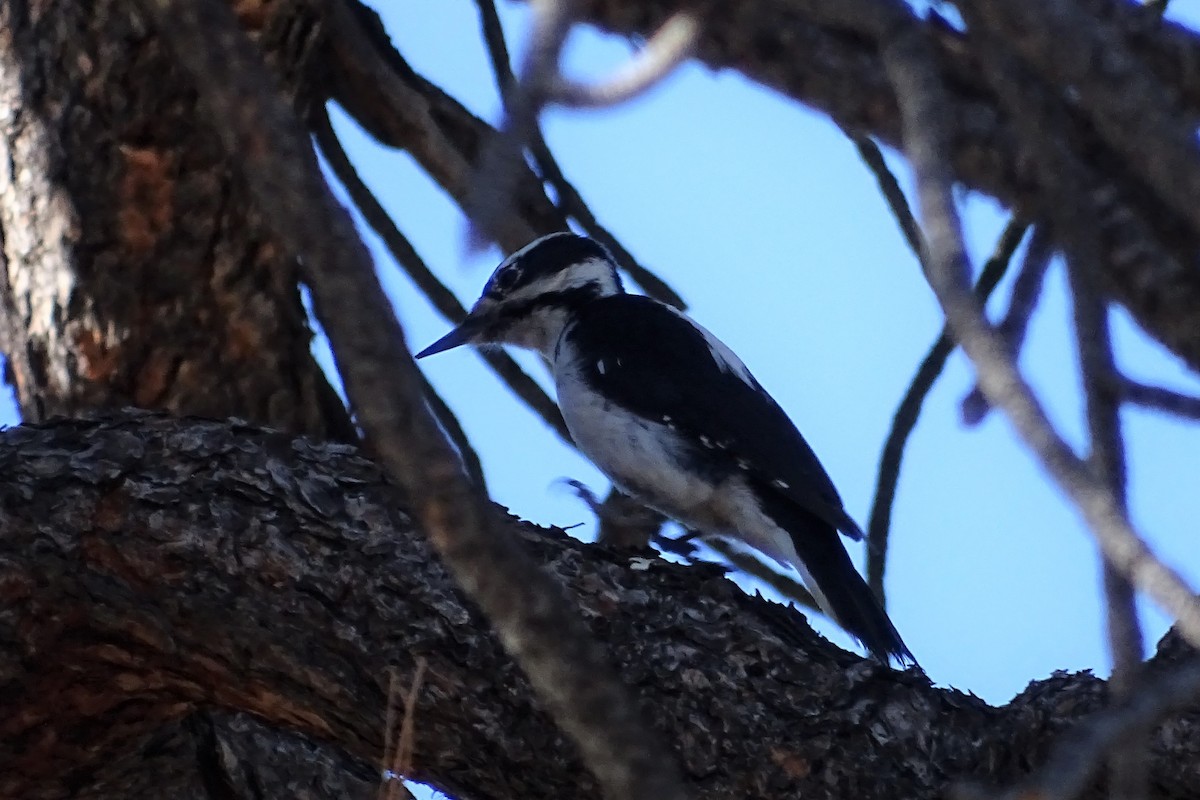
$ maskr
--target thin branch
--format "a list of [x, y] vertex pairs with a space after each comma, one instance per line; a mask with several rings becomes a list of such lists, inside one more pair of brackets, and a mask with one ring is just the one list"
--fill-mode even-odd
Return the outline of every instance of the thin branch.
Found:
[[1140, 383], [1128, 378], [1122, 378], [1121, 383], [1123, 395], [1127, 402], [1164, 411], [1184, 418], [1200, 420], [1200, 398], [1186, 395], [1161, 387]]
[[[1043, 204], [1065, 246], [1090, 443], [1088, 461], [1096, 480], [1110, 495], [1123, 514], [1126, 510], [1126, 458], [1119, 413], [1122, 399], [1111, 344], [1107, 302], [1098, 280], [1103, 251], [1092, 222], [1100, 212], [1086, 191], [1087, 180], [1074, 168], [1059, 142], [1068, 112], [1052, 91], [1017, 91], [1015, 77], [1025, 68], [1008, 56], [988, 33], [978, 35], [979, 47], [1002, 104], [1008, 109], [1029, 153], [1037, 164]], [[1122, 702], [1136, 691], [1144, 647], [1132, 584], [1110, 560], [1104, 558], [1102, 566], [1109, 648], [1113, 664], [1111, 701]], [[1146, 737], [1131, 733], [1110, 755], [1110, 793], [1123, 800], [1145, 797], [1149, 786]], [[1025, 80], [1025, 87], [1037, 85], [1036, 80]]]
[[654, 34], [639, 53], [606, 80], [594, 83], [583, 83], [569, 79], [559, 74], [553, 80], [547, 92], [548, 101], [570, 107], [581, 108], [598, 108], [609, 107], [629, 101], [661, 82], [694, 52], [700, 30], [700, 21], [691, 12], [678, 12], [668, 19]]
[[843, 132], [849, 137], [854, 144], [862, 160], [875, 176], [878, 185], [912, 252], [920, 263], [924, 258], [925, 247], [922, 234], [905, 195], [894, 175], [888, 166], [878, 145], [869, 137], [855, 133], [843, 128]]
[[[442, 283], [421, 257], [359, 175], [334, 132], [327, 114], [323, 109], [313, 113], [309, 125], [326, 161], [369, 226], [376, 232], [397, 263], [443, 317], [453, 324], [461, 322], [467, 312], [452, 291]], [[557, 405], [533, 378], [528, 375], [513, 359], [501, 350], [479, 351], [482, 358], [509, 389], [550, 427], [567, 445], [574, 445]]]
[[606, 653], [593, 641], [559, 585], [532, 562], [511, 537], [504, 535], [491, 505], [465, 478], [455, 455], [421, 397], [419, 375], [366, 250], [346, 212], [334, 200], [293, 115], [270, 86], [261, 57], [240, 28], [226, 3], [179, 0], [142, 0], [184, 67], [195, 76], [199, 96], [267, 221], [305, 268], [318, 317], [327, 333], [349, 396], [380, 463], [413, 497], [412, 512], [459, 583], [490, 620], [555, 719], [577, 743], [582, 757], [610, 796], [657, 800], [686, 797], [676, 759], [651, 732], [642, 714], [612, 670]]
[[396, 746], [395, 759], [393, 763], [393, 771], [408, 778], [414, 774], [415, 727], [416, 709], [417, 703], [428, 665], [427, 658], [418, 655], [412, 681], [404, 701], [404, 713], [401, 723], [401, 729]]
[[[1176, 619], [1181, 634], [1191, 643], [1200, 646], [1200, 602], [1182, 576], [1161, 562], [1138, 536], [1120, 504], [1055, 431], [1015, 365], [1002, 339], [987, 323], [983, 309], [968, 287], [969, 265], [953, 194], [953, 179], [944, 154], [950, 152], [946, 135], [947, 103], [925, 36], [914, 20], [879, 26], [889, 32], [883, 48], [884, 62], [900, 103], [906, 149], [916, 172], [921, 210], [930, 250], [928, 279], [946, 314], [950, 327], [977, 369], [981, 385], [990, 401], [1004, 410], [1025, 443], [1080, 510], [1109, 561]], [[895, 14], [904, 7], [892, 4]]]
[[[379, 19], [358, 3], [338, 3], [330, 4], [329, 94], [338, 104], [383, 145], [405, 150], [462, 207], [467, 203], [480, 153], [496, 131], [439, 89], [415, 73], [391, 45]], [[522, 163], [518, 177], [518, 200], [504, 209], [504, 218], [498, 222], [497, 241], [508, 252], [521, 248], [539, 235], [563, 229], [564, 220], [545, 195], [536, 176]]]
[[519, 71], [519, 78], [507, 93], [505, 118], [496, 135], [486, 143], [468, 200], [464, 207], [470, 221], [467, 237], [468, 249], [477, 250], [498, 236], [496, 232], [504, 210], [510, 203], [518, 171], [524, 166], [523, 151], [537, 125], [538, 116], [546, 101], [546, 93], [558, 71], [559, 55], [575, 18], [576, 0], [533, 0], [530, 41]]
[[[1098, 285], [1100, 251], [1097, 240], [1082, 218], [1075, 186], [1061, 185], [1073, 179], [1069, 172], [1054, 172], [1060, 161], [1043, 160], [1048, 199], [1057, 212], [1056, 222], [1067, 243], [1067, 266], [1074, 302], [1074, 315], [1091, 447], [1089, 461], [1099, 481], [1103, 483], [1123, 510], [1126, 506], [1126, 456], [1119, 415], [1121, 401], [1110, 337], [1107, 302]], [[1134, 695], [1145, 650], [1131, 582], [1106, 559], [1102, 565], [1109, 646], [1113, 667], [1110, 687], [1114, 703]], [[1146, 797], [1149, 784], [1147, 769], [1148, 758], [1146, 738], [1130, 734], [1122, 747], [1110, 753], [1110, 795], [1121, 800], [1135, 800]], [[1043, 154], [1053, 158], [1053, 151]]]
[[442, 428], [457, 450], [465, 471], [480, 492], [487, 494], [487, 484], [484, 470], [480, 459], [464, 429], [453, 411], [429, 381], [427, 376], [422, 371], [421, 376], [423, 393], [426, 400]]
[[380, 781], [376, 794], [376, 800], [389, 800], [390, 789], [388, 784], [394, 779], [390, 772], [393, 761], [395, 724], [398, 711], [399, 687], [399, 671], [393, 667], [388, 670], [389, 680], [385, 706], [384, 745], [381, 757], [380, 772]]
[[[623, 271], [637, 283], [649, 296], [681, 309], [686, 309], [686, 303], [665, 281], [640, 264], [626, 248], [597, 219], [576, 188], [566, 177], [544, 138], [539, 127], [535, 125], [529, 148], [542, 180], [554, 188], [557, 199], [556, 205], [564, 215], [574, 219], [587, 234], [598, 241], [610, 251]], [[501, 23], [493, 0], [475, 0], [480, 13], [482, 31], [498, 88], [503, 99], [507, 97], [515, 83]]]
[[[884, 580], [889, 542], [891, 517], [905, 448], [918, 419], [925, 399], [940, 375], [954, 347], [950, 331], [945, 327], [928, 352], [894, 414], [890, 430], [881, 453], [873, 502], [867, 529], [867, 583], [883, 605], [887, 606]], [[1024, 221], [1014, 216], [1001, 234], [992, 256], [985, 265], [975, 288], [975, 295], [985, 303], [1002, 278], [1028, 227]], [[901, 208], [908, 208], [906, 200]]]
[[[1040, 297], [1044, 279], [1054, 252], [1054, 243], [1049, 227], [1045, 224], [1036, 226], [1014, 282], [1008, 306], [996, 330], [1008, 344], [1014, 360], [1018, 359], [1031, 319]], [[976, 383], [959, 404], [962, 421], [968, 425], [980, 424], [992, 407]]]
[[[533, 150], [547, 151], [538, 133], [538, 118], [542, 109], [549, 103], [572, 105], [611, 105], [628, 99], [659, 81], [690, 54], [698, 35], [699, 23], [692, 14], [679, 14], [669, 19], [651, 39], [647, 47], [609, 82], [590, 86], [573, 83], [563, 77], [559, 68], [559, 59], [565, 39], [576, 17], [578, 0], [532, 0], [531, 43], [523, 60], [517, 81], [509, 81], [497, 72], [506, 105], [505, 120], [498, 135], [488, 143], [477, 174], [471, 200], [465, 207], [472, 224], [468, 231], [468, 248], [477, 249], [496, 235], [493, 231], [502, 209], [509, 204], [515, 175], [527, 144], [534, 143]], [[644, 272], [639, 276], [647, 279], [646, 289], [660, 291], [667, 288]], [[493, 68], [501, 61], [499, 49], [493, 45]], [[485, 18], [485, 25], [492, 28], [490, 43], [499, 38], [493, 25]], [[663, 300], [678, 305], [678, 296], [669, 291], [673, 298]]]

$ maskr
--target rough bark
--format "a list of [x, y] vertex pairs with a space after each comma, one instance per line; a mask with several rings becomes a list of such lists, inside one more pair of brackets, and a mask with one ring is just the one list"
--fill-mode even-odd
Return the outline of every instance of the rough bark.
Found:
[[[549, 720], [534, 705], [527, 684], [414, 530], [398, 494], [354, 450], [232, 424], [131, 414], [100, 421], [66, 421], [9, 429], [0, 442], [0, 797], [175, 797], [366, 797], [383, 747], [386, 696], [391, 669], [406, 688], [419, 658], [429, 665], [416, 702], [413, 776], [462, 797], [595, 796], [594, 786]], [[1013, 780], [1043, 760], [1052, 741], [1104, 702], [1104, 684], [1089, 674], [1060, 674], [1036, 683], [1003, 708], [863, 660], [825, 643], [796, 615], [743, 595], [715, 571], [636, 559], [513, 520], [508, 528], [572, 593], [593, 630], [679, 752], [697, 797], [935, 798], [959, 781], [991, 783]], [[1200, 715], [1193, 711], [1171, 718], [1153, 737], [1154, 798], [1200, 798]], [[1192, 656], [1184, 647], [1169, 647], [1150, 663], [1151, 672]], [[303, 762], [272, 762], [281, 739], [308, 756]], [[233, 750], [222, 733], [232, 727], [241, 732]]]
[[[347, 415], [309, 351], [311, 336], [299, 295], [297, 264], [262, 223], [210, 123], [199, 118], [194, 85], [142, 16], [137, 3], [126, 0], [19, 2], [0, 6], [0, 147], [0, 233], [3, 237], [3, 268], [0, 272], [0, 341], [24, 419], [131, 406], [218, 417], [237, 416], [295, 432], [348, 440], [355, 436]], [[313, 95], [311, 57], [320, 50], [323, 27], [313, 7], [291, 0], [269, 4], [238, 3], [243, 21], [262, 43], [299, 108]]]

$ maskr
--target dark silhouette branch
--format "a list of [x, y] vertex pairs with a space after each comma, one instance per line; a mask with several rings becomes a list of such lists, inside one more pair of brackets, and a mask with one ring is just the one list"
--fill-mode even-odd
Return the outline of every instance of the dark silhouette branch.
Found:
[[1200, 419], [1200, 398], [1190, 396], [1164, 388], [1145, 384], [1126, 378], [1121, 381], [1123, 394], [1128, 402], [1168, 412], [1174, 415], [1190, 419]]
[[1082, 513], [1107, 560], [1142, 591], [1159, 603], [1176, 621], [1181, 634], [1193, 645], [1200, 645], [1200, 600], [1179, 574], [1158, 559], [1132, 527], [1121, 503], [1073, 452], [1053, 428], [997, 333], [988, 325], [981, 306], [965, 284], [970, 271], [953, 196], [953, 177], [941, 154], [945, 151], [947, 103], [924, 31], [912, 24], [890, 19], [880, 29], [890, 31], [883, 55], [901, 103], [905, 122], [906, 151], [917, 175], [922, 215], [930, 249], [928, 279], [940, 301], [954, 335], [975, 365], [981, 385], [990, 402], [1002, 408], [1028, 447]]
[[[867, 530], [867, 555], [866, 570], [868, 584], [881, 602], [886, 604], [885, 575], [891, 528], [891, 517], [905, 448], [918, 420], [925, 399], [940, 375], [955, 346], [949, 330], [944, 328], [921, 363], [895, 413], [881, 453], [872, 505]], [[974, 289], [981, 303], [986, 302], [1004, 275], [1028, 227], [1025, 222], [1014, 218], [1009, 222], [998, 241], [993, 254], [985, 264]]]
[[[543, 180], [553, 187], [557, 198], [556, 205], [564, 215], [574, 219], [587, 234], [601, 243], [612, 253], [620, 267], [650, 296], [682, 309], [686, 308], [684, 301], [665, 281], [639, 263], [611, 232], [600, 224], [574, 185], [567, 179], [545, 140], [539, 126], [535, 126], [528, 146]], [[516, 81], [511, 69], [511, 63], [501, 24], [493, 0], [475, 0], [480, 12], [482, 34], [488, 51], [497, 85], [502, 97], [506, 98]]]
[[919, 263], [923, 260], [925, 248], [921, 231], [902, 189], [886, 162], [877, 144], [868, 137], [843, 130], [853, 143], [861, 159], [874, 176], [894, 218], [898, 224], [908, 246]]
[[[466, 316], [467, 310], [429, 267], [360, 177], [338, 140], [325, 113], [319, 110], [310, 123], [314, 138], [331, 169], [367, 223], [380, 237], [398, 264], [439, 313], [451, 323], [458, 324]], [[573, 443], [556, 403], [510, 356], [499, 350], [480, 351], [483, 359], [507, 387], [554, 431], [562, 441], [573, 447]]]
[[[1014, 359], [1018, 358], [1023, 346], [1029, 323], [1040, 299], [1043, 281], [1054, 253], [1054, 243], [1048, 226], [1044, 224], [1035, 227], [1013, 284], [1008, 306], [997, 326], [997, 331], [1008, 344]], [[976, 383], [961, 402], [961, 417], [969, 425], [980, 424], [992, 407]]]

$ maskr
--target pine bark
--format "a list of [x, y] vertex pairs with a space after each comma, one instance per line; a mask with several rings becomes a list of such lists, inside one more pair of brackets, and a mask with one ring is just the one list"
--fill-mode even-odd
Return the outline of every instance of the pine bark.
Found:
[[[595, 787], [482, 620], [469, 608], [408, 517], [403, 500], [354, 449], [234, 424], [133, 413], [98, 421], [63, 421], [9, 429], [0, 438], [0, 731], [0, 797], [367, 797], [375, 791], [391, 681], [407, 695], [419, 660], [428, 666], [416, 691], [410, 775], [460, 797], [595, 797]], [[1089, 673], [1055, 674], [1000, 708], [845, 653], [819, 638], [796, 613], [744, 595], [717, 570], [641, 560], [510, 519], [507, 529], [562, 582], [679, 755], [698, 798], [936, 798], [961, 781], [989, 785], [1014, 780], [1043, 761], [1053, 741], [1104, 703], [1105, 685]], [[1154, 798], [1200, 798], [1200, 717], [1194, 709], [1170, 718], [1153, 736]], [[1174, 646], [1150, 661], [1150, 675], [1194, 656]]]
[[[355, 438], [348, 416], [309, 351], [311, 334], [301, 302], [297, 264], [263, 225], [209, 120], [198, 116], [194, 82], [176, 63], [135, 2], [119, 0], [28, 2], [21, 0], [0, 6], [0, 137], [0, 233], [3, 237], [3, 268], [0, 272], [0, 343], [23, 418], [34, 419], [128, 406], [218, 417], [237, 416], [298, 433], [348, 440]], [[301, 108], [311, 100], [315, 73], [308, 60], [320, 48], [321, 26], [316, 9], [299, 2], [239, 5], [248, 30], [263, 42], [284, 88]]]

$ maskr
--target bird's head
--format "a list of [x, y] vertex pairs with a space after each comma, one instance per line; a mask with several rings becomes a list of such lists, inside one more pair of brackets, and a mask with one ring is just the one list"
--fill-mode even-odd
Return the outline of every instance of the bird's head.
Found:
[[588, 238], [564, 231], [542, 237], [514, 253], [499, 265], [488, 281], [480, 298], [463, 321], [447, 334], [416, 355], [420, 358], [465, 344], [510, 344], [538, 351], [552, 359], [555, 344], [577, 308], [598, 298], [621, 293], [623, 288], [612, 258], [604, 247]]

